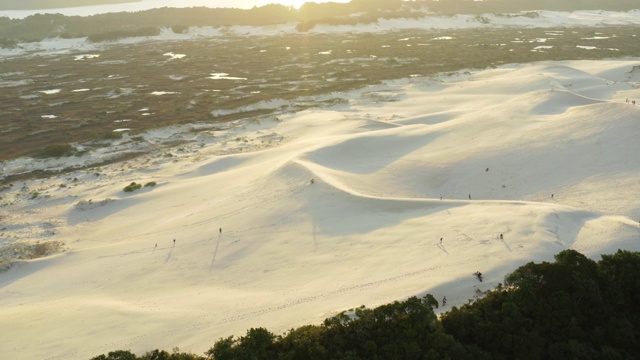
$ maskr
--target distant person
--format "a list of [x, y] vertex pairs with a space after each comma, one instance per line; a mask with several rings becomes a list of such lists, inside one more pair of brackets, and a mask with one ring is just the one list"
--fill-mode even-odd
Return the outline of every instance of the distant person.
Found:
[[157, 247], [157, 242], [155, 245], [156, 249]]
[[174, 237], [173, 242], [173, 243], [175, 247], [176, 240]]
[[471, 195], [469, 193], [468, 199], [471, 199]]
[[481, 283], [483, 280], [483, 276], [481, 272], [477, 271], [474, 274]]
[[220, 226], [219, 231], [220, 235], [222, 233], [222, 229]]
[[315, 180], [312, 178], [310, 181], [311, 184], [314, 184]]
[[554, 194], [552, 192], [551, 196], [552, 200], [554, 198]]
[[443, 239], [444, 238], [440, 238], [439, 244], [442, 245]]
[[488, 166], [485, 171], [488, 172], [489, 170]]
[[445, 306], [447, 302], [447, 299], [445, 295], [442, 300], [442, 306]]
[[499, 234], [501, 235], [499, 236], [502, 241], [503, 239], [503, 234]]

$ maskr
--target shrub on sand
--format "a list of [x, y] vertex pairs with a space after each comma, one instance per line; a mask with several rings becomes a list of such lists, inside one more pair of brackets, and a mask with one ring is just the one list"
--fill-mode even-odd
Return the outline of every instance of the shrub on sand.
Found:
[[139, 184], [135, 182], [132, 182], [132, 183], [125, 187], [124, 190], [126, 192], [132, 192], [141, 188], [142, 188], [142, 184]]

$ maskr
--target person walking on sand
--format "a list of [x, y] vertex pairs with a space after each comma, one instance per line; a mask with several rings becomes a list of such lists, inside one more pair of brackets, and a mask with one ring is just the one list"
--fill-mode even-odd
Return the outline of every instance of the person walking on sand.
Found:
[[442, 300], [442, 306], [445, 306], [447, 302], [447, 299], [445, 295]]
[[471, 195], [469, 194], [468, 198], [471, 199]]
[[173, 243], [175, 247], [176, 240], [174, 237], [173, 242]]
[[503, 234], [500, 234], [499, 238], [500, 236], [500, 240], [503, 240]]
[[439, 244], [442, 245], [443, 239], [444, 238], [440, 238]]
[[220, 226], [219, 231], [220, 235], [222, 233], [222, 229]]

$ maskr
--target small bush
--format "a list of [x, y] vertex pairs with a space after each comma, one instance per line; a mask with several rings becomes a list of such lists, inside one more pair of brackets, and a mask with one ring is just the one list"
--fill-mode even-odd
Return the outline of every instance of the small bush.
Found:
[[157, 185], [158, 184], [154, 181], [152, 181], [147, 183], [143, 186], [146, 187], [152, 187]]
[[18, 45], [18, 41], [14, 39], [10, 39], [2, 38], [4, 39], [0, 39], [0, 48], [11, 49], [13, 49], [17, 47]]
[[173, 25], [172, 27], [171, 25], [172, 32], [174, 32], [176, 34], [185, 34], [187, 33], [189, 29], [189, 25]]
[[142, 185], [135, 182], [132, 182], [132, 183], [125, 187], [124, 190], [126, 192], [132, 192], [141, 188], [142, 188]]

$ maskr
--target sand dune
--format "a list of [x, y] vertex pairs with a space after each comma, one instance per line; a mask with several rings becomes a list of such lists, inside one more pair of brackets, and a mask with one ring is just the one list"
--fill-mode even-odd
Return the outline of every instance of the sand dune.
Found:
[[[319, 324], [326, 316], [363, 304], [371, 307], [425, 292], [450, 299], [446, 307], [464, 304], [476, 291], [492, 288], [509, 272], [526, 262], [549, 260], [561, 249], [574, 248], [594, 258], [620, 248], [640, 251], [640, 204], [636, 193], [640, 171], [640, 108], [624, 101], [635, 94], [637, 60], [563, 62], [514, 65], [438, 78], [413, 78], [389, 82], [350, 93], [350, 104], [280, 116], [279, 121], [250, 122], [226, 129], [222, 136], [211, 136], [197, 154], [178, 154], [169, 158], [154, 154], [99, 169], [100, 174], [85, 172], [21, 183], [0, 193], [11, 202], [0, 208], [3, 242], [62, 240], [68, 250], [47, 258], [21, 262], [0, 275], [1, 350], [7, 358], [84, 359], [116, 349], [129, 349], [135, 352], [178, 346], [184, 351], [204, 352], [220, 337], [243, 334], [250, 327], [265, 327], [276, 333], [308, 323]], [[267, 133], [280, 139], [269, 145], [229, 142], [234, 138], [258, 139]], [[133, 181], [158, 184], [127, 194], [122, 188]], [[487, 280], [480, 284], [471, 274], [479, 269]], [[42, 196], [33, 199], [23, 195], [36, 188]]]

